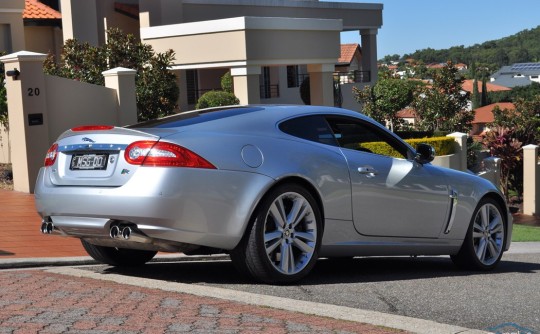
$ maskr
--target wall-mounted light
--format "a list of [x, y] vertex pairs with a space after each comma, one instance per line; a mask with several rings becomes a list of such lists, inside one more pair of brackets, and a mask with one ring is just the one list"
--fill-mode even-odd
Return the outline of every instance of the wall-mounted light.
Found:
[[18, 80], [18, 76], [20, 75], [20, 71], [19, 70], [15, 68], [16, 69], [10, 70], [5, 72], [6, 76], [14, 78], [12, 79], [14, 80]]

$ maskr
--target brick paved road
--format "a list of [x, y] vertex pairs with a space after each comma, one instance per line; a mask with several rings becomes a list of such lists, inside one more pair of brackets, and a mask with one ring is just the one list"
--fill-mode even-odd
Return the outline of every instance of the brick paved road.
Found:
[[399, 332], [369, 325], [301, 314], [216, 299], [130, 286], [110, 282], [53, 274], [40, 270], [2, 270], [0, 274], [0, 333], [86, 333], [91, 334], [114, 333], [249, 333], [359, 333], [382, 334]]

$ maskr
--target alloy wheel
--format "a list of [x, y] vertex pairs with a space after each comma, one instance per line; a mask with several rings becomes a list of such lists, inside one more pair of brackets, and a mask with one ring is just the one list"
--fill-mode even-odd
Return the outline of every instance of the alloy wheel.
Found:
[[266, 253], [273, 267], [280, 272], [287, 275], [293, 275], [298, 273], [304, 269], [309, 263], [315, 251], [317, 240], [317, 227], [316, 218], [313, 209], [308, 200], [301, 195], [295, 192], [288, 192], [282, 194], [276, 198], [270, 206], [266, 216], [264, 228], [264, 242]]
[[490, 266], [498, 260], [500, 255], [503, 250], [504, 232], [504, 223], [500, 212], [496, 206], [490, 203], [486, 203], [478, 210], [472, 228], [472, 237], [474, 249], [477, 258], [483, 265]]

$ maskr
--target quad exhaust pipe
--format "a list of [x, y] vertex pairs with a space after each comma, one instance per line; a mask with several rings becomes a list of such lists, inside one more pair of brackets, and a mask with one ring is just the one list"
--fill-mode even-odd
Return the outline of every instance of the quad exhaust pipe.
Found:
[[151, 238], [147, 237], [130, 226], [111, 225], [109, 236], [113, 239], [120, 239], [126, 241], [130, 241], [142, 243], [151, 243]]
[[55, 228], [52, 222], [47, 221], [43, 220], [42, 221], [41, 228], [41, 232], [44, 234], [51, 234], [54, 232]]

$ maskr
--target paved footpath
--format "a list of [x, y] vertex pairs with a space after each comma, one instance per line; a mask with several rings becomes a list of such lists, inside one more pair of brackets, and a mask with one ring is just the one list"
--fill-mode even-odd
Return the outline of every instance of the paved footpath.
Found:
[[402, 332], [370, 325], [273, 309], [217, 299], [140, 287], [128, 286], [116, 283], [85, 278], [79, 278], [51, 273], [43, 270], [8, 270], [0, 272], [0, 333], [125, 333], [320, 333], [367, 333], [380, 334]]

